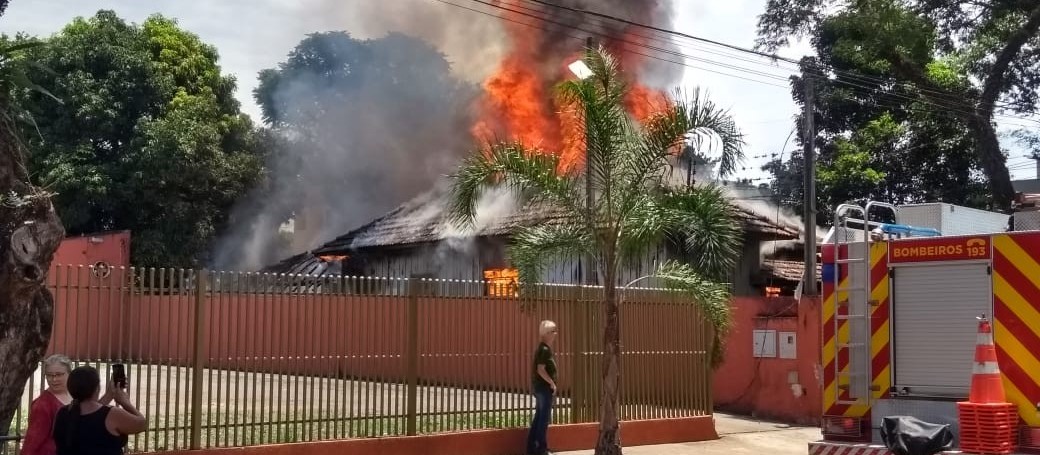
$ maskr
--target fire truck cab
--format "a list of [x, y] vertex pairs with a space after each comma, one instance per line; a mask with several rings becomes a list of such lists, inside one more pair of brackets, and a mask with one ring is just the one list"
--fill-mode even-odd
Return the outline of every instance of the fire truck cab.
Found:
[[1015, 230], [1008, 215], [942, 203], [897, 206], [871, 201], [864, 206], [844, 204], [836, 208], [832, 228], [821, 243], [823, 412], [821, 421], [823, 440], [808, 444], [810, 454], [846, 453], [885, 454], [879, 430], [885, 416], [912, 416], [928, 422], [948, 424], [959, 441], [957, 402], [966, 400], [970, 386], [979, 316], [990, 317], [1007, 401], [1016, 404], [1020, 419], [1019, 450], [1040, 449], [1040, 230]]

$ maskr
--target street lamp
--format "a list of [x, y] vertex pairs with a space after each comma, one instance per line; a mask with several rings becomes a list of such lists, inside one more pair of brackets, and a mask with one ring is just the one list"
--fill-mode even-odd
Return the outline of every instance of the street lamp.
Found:
[[580, 79], [585, 79], [593, 75], [593, 71], [586, 65], [584, 61], [579, 59], [575, 61], [568, 65], [568, 69], [576, 76]]
[[[593, 189], [589, 169], [589, 151], [586, 143], [585, 152], [585, 159], [586, 203], [589, 211], [591, 212], [593, 207], [594, 201]], [[583, 59], [578, 59], [567, 66], [570, 71], [581, 80], [591, 77], [594, 73], [586, 64]], [[596, 280], [592, 269], [594, 262], [594, 257], [590, 254], [584, 259], [587, 263], [583, 269], [585, 281], [587, 285], [595, 284]], [[591, 37], [588, 42], [589, 49], [592, 49], [592, 43]], [[586, 118], [585, 131], [589, 130]]]

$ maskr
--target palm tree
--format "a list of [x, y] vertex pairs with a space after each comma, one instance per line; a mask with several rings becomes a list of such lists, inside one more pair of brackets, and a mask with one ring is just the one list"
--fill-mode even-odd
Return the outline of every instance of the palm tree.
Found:
[[[615, 59], [602, 48], [589, 50], [583, 60], [592, 73], [588, 78], [560, 83], [556, 92], [560, 102], [574, 109], [578, 119], [585, 122], [586, 170], [559, 170], [560, 156], [512, 142], [495, 143], [465, 161], [453, 176], [452, 215], [457, 223], [473, 222], [481, 193], [497, 185], [509, 185], [522, 204], [550, 204], [569, 214], [561, 222], [527, 228], [514, 236], [508, 254], [520, 273], [520, 284], [536, 282], [547, 263], [561, 255], [592, 255], [603, 279], [605, 321], [603, 352], [600, 434], [595, 454], [621, 454], [618, 417], [619, 401], [618, 393], [620, 352], [617, 284], [621, 264], [657, 242], [672, 241], [685, 246], [695, 259], [687, 264], [672, 261], [661, 265], [656, 275], [670, 287], [686, 290], [714, 327], [713, 366], [721, 359], [721, 342], [729, 323], [729, 286], [721, 281], [732, 268], [739, 251], [741, 229], [733, 207], [720, 188], [710, 185], [689, 186], [677, 182], [672, 167], [684, 143], [691, 137], [698, 143], [710, 136], [721, 150], [720, 175], [730, 174], [743, 157], [743, 139], [730, 116], [694, 91], [692, 97], [677, 99], [637, 125], [625, 112], [623, 104], [627, 89]], [[586, 198], [586, 188], [590, 188], [596, 199]]]

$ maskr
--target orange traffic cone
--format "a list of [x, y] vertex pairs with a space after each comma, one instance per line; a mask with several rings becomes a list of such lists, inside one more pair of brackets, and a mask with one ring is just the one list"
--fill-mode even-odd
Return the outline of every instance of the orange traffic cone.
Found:
[[993, 340], [991, 323], [983, 315], [979, 320], [975, 358], [968, 402], [977, 404], [996, 403], [1005, 403], [1006, 399], [998, 363], [996, 351]]
[[993, 339], [991, 323], [983, 315], [979, 320], [975, 360], [968, 401], [957, 403], [960, 428], [959, 438], [961, 449], [964, 453], [1007, 454], [1012, 453], [1016, 448], [1019, 416], [1016, 405], [1006, 401]]

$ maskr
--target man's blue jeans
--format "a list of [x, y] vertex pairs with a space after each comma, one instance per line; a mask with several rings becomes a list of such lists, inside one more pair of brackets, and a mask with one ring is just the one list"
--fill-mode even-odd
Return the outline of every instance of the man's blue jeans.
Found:
[[552, 407], [554, 398], [552, 390], [548, 387], [536, 386], [534, 389], [534, 395], [536, 399], [536, 409], [532, 420], [527, 442], [527, 455], [540, 455], [546, 453], [548, 450], [546, 439], [547, 429], [551, 419]]

